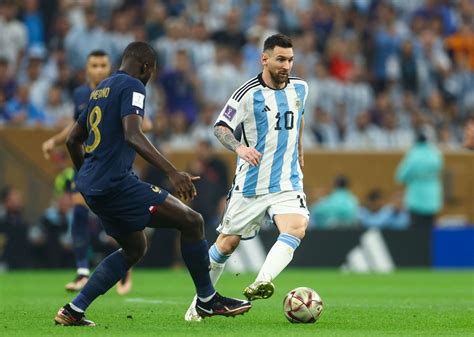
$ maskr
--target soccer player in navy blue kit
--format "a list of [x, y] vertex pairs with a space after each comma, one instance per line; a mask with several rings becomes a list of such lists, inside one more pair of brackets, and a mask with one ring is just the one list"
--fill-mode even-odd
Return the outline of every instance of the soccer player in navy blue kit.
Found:
[[216, 292], [210, 280], [208, 248], [204, 235], [202, 216], [159, 187], [142, 182], [131, 171], [136, 152], [151, 164], [165, 172], [176, 190], [179, 198], [189, 201], [197, 194], [192, 180], [199, 179], [176, 169], [144, 136], [141, 125], [144, 114], [145, 85], [156, 70], [156, 54], [152, 47], [144, 42], [132, 42], [124, 51], [120, 70], [105, 80], [91, 93], [87, 111], [81, 114], [68, 136], [67, 147], [77, 171], [76, 185], [92, 211], [98, 215], [107, 233], [119, 243], [121, 248], [104, 259], [98, 266], [80, 293], [69, 303], [60, 309], [54, 319], [57, 324], [68, 325], [95, 326], [94, 322], [85, 319], [84, 312], [95, 299], [109, 290], [135, 264], [145, 255], [147, 246], [144, 227], [163, 228], [177, 228], [181, 233], [181, 250], [183, 258], [195, 285], [198, 298], [195, 308], [202, 317], [218, 315], [233, 316], [247, 312], [251, 307], [250, 302], [224, 297]]

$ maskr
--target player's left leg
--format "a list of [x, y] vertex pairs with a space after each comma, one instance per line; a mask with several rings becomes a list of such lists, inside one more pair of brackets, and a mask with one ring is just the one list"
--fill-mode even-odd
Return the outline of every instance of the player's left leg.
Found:
[[280, 232], [278, 239], [269, 252], [263, 265], [254, 283], [253, 283], [244, 290], [244, 294], [249, 300], [262, 299], [268, 298], [273, 295], [274, 290], [274, 286], [272, 282], [291, 261], [293, 257], [294, 252], [299, 245], [305, 234], [306, 229], [308, 225], [309, 213], [305, 203], [305, 196], [303, 192], [291, 191], [285, 191], [271, 194], [266, 197], [271, 198], [272, 203], [268, 211], [268, 213], [273, 220]]
[[274, 216], [274, 221], [280, 232], [277, 241], [270, 250], [263, 265], [260, 270], [255, 282], [249, 286], [244, 290], [244, 294], [249, 300], [264, 299], [272, 296], [274, 289], [272, 282], [291, 261], [293, 257], [294, 252], [299, 245], [304, 236], [308, 221], [306, 217], [300, 214], [280, 214]]
[[60, 309], [55, 318], [56, 324], [67, 325], [95, 326], [95, 323], [85, 319], [84, 312], [97, 297], [105, 293], [117, 283], [120, 279], [124, 277], [129, 268], [135, 264], [145, 255], [147, 247], [146, 238], [142, 230], [134, 232], [113, 236], [122, 248], [116, 251], [107, 257], [99, 264], [87, 283], [74, 300]]

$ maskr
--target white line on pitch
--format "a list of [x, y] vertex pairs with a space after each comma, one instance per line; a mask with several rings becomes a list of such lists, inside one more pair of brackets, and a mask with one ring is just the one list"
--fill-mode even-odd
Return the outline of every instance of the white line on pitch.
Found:
[[173, 305], [178, 304], [182, 304], [183, 302], [172, 301], [164, 300], [159, 300], [140, 298], [128, 298], [124, 300], [127, 302], [139, 303], [158, 304], [169, 304]]

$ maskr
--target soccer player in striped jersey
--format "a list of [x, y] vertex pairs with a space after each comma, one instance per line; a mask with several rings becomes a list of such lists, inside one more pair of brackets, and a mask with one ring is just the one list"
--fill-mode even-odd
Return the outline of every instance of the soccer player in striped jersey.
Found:
[[[265, 217], [270, 216], [281, 233], [269, 252], [256, 280], [244, 290], [244, 294], [249, 300], [264, 299], [272, 296], [274, 289], [273, 281], [292, 260], [294, 251], [298, 247], [307, 227], [309, 215], [303, 190], [303, 155], [302, 138], [304, 105], [308, 91], [307, 83], [301, 79], [289, 76], [294, 60], [291, 38], [281, 34], [275, 34], [266, 39], [261, 60], [263, 72], [247, 82], [234, 92], [221, 112], [215, 124], [215, 135], [226, 148], [236, 153], [238, 157], [235, 178], [229, 194], [227, 206], [221, 223], [218, 228], [220, 234], [209, 252], [211, 263], [211, 280], [216, 283], [223, 271], [227, 260], [237, 247], [242, 239], [248, 239], [256, 236]], [[200, 320], [192, 304], [185, 315], [185, 320]], [[239, 142], [234, 136], [233, 132], [239, 125], [242, 129], [242, 138]]]

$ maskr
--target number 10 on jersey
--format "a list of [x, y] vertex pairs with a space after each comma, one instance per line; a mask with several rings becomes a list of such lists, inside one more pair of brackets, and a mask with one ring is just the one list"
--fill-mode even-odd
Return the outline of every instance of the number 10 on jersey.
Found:
[[279, 112], [274, 116], [277, 120], [276, 127], [275, 125], [275, 130], [281, 130], [282, 128], [280, 124], [281, 120], [282, 119], [283, 119], [285, 130], [289, 130], [293, 129], [294, 125], [294, 113], [291, 111], [286, 111], [286, 112], [282, 114]]

